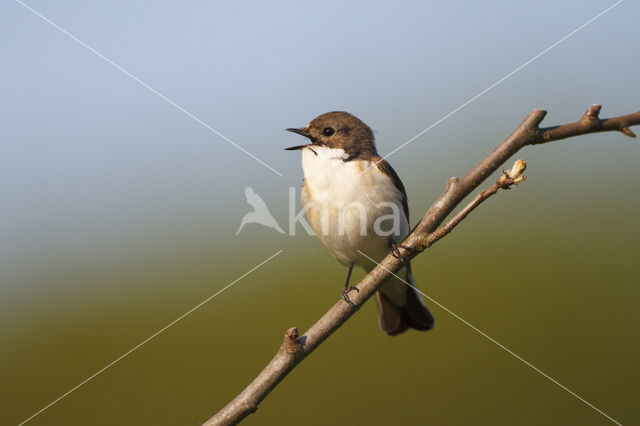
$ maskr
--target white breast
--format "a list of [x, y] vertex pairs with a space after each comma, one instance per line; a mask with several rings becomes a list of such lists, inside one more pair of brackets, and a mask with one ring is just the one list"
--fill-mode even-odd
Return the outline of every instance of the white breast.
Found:
[[[364, 257], [356, 251], [360, 250], [375, 258], [381, 257], [387, 254], [389, 239], [396, 241], [402, 239], [408, 232], [408, 222], [403, 210], [403, 195], [395, 186], [390, 178], [379, 170], [372, 162], [365, 160], [343, 161], [349, 156], [341, 149], [315, 147], [302, 149], [302, 163], [305, 179], [301, 200], [310, 224], [321, 241], [337, 260], [346, 265], [362, 264]], [[381, 216], [396, 213], [398, 222], [396, 235], [380, 235], [374, 231], [374, 222]], [[390, 220], [382, 223], [391, 225]], [[390, 202], [396, 207], [391, 207]]]

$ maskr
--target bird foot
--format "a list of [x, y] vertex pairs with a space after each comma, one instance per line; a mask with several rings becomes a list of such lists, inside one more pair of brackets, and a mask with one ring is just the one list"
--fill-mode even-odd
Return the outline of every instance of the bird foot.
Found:
[[410, 248], [398, 243], [391, 242], [390, 245], [390, 251], [392, 255], [396, 258], [400, 259], [402, 262], [406, 262], [407, 260], [401, 253], [399, 249], [401, 248], [405, 250], [410, 251]]
[[359, 289], [357, 287], [353, 286], [346, 288], [342, 291], [342, 297], [351, 307], [355, 307], [355, 305], [350, 299], [348, 295], [348, 293], [354, 290], [359, 293]]

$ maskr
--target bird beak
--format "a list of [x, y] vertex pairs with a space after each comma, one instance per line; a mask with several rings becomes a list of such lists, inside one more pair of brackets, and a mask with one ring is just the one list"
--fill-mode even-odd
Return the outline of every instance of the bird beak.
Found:
[[284, 130], [304, 136], [307, 137], [309, 137], [308, 136], [307, 132], [303, 129], [299, 128], [288, 128]]
[[[310, 135], [307, 132], [304, 128], [300, 129], [301, 128], [288, 128], [284, 130], [294, 133], [295, 133], [308, 138], [311, 139]], [[300, 150], [308, 146], [313, 145], [313, 143], [309, 144], [301, 145], [285, 148], [285, 150]]]

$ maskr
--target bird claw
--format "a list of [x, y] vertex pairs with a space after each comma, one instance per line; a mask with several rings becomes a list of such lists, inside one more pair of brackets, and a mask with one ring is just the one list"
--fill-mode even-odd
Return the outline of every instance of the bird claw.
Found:
[[407, 260], [402, 254], [399, 249], [400, 248], [404, 249], [405, 250], [410, 251], [410, 248], [403, 245], [391, 241], [390, 246], [390, 251], [393, 256], [394, 257], [399, 259], [403, 262], [406, 262]]
[[348, 295], [348, 293], [354, 290], [359, 293], [359, 289], [357, 287], [353, 286], [346, 288], [342, 291], [342, 297], [351, 307], [355, 307], [355, 305], [350, 299]]

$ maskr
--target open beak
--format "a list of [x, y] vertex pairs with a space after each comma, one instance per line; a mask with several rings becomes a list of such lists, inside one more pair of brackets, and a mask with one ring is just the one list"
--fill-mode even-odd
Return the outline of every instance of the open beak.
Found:
[[[284, 130], [294, 133], [298, 134], [305, 137], [310, 138], [309, 134], [304, 130], [303, 129], [295, 128], [288, 128]], [[313, 143], [309, 144], [307, 144], [289, 147], [284, 149], [287, 150], [300, 150], [308, 146], [313, 145]]]

